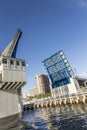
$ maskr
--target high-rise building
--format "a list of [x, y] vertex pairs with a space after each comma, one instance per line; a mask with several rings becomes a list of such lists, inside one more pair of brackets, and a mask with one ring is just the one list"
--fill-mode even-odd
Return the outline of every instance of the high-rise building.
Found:
[[50, 91], [50, 84], [49, 79], [47, 75], [42, 74], [40, 75], [36, 75], [35, 79], [36, 83], [36, 87], [38, 90], [38, 94], [43, 94], [51, 92]]

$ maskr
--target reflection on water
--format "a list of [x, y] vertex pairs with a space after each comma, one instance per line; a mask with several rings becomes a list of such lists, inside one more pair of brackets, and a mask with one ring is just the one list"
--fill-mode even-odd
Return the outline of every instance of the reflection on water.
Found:
[[42, 109], [26, 111], [24, 114], [24, 115], [20, 122], [17, 123], [13, 126], [7, 129], [0, 129], [1, 130], [27, 130], [25, 129], [30, 130], [87, 130], [87, 105], [85, 104], [83, 104], [79, 105], [75, 104], [73, 105], [69, 105], [57, 107], [42, 108]]

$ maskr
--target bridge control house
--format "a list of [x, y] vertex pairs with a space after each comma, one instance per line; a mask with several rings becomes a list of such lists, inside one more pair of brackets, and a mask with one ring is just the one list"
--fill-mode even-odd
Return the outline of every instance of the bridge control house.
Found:
[[0, 56], [0, 118], [2, 121], [2, 118], [8, 117], [14, 115], [18, 115], [22, 112], [21, 101], [21, 87], [23, 87], [26, 83], [26, 69], [25, 60], [16, 58], [16, 54], [18, 42], [22, 32], [20, 31], [22, 30], [18, 30], [15, 37], [14, 38], [8, 46], [2, 52]]
[[0, 85], [0, 89], [5, 89], [3, 90], [8, 89], [15, 89], [22, 88], [20, 87], [24, 85], [22, 84], [25, 84], [26, 79], [25, 76], [26, 78], [25, 73], [26, 75], [25, 70], [25, 61], [24, 61], [20, 59], [11, 58], [3, 56], [1, 56], [0, 59], [0, 82], [1, 80]]

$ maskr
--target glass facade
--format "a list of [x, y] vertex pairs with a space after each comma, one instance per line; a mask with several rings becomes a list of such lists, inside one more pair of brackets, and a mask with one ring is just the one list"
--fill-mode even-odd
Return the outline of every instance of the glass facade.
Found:
[[65, 85], [70, 83], [69, 77], [70, 78], [73, 74], [73, 72], [64, 54], [62, 50], [61, 50], [57, 53], [56, 53], [50, 57], [44, 60], [43, 63], [46, 69], [51, 80], [53, 86], [52, 87], [54, 88]]

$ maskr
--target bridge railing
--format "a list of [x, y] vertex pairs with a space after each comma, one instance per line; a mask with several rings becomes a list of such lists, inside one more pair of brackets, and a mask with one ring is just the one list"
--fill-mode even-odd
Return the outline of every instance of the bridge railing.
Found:
[[62, 95], [59, 97], [47, 97], [39, 99], [29, 100], [31, 101], [26, 101], [22, 104], [24, 105], [28, 104], [32, 104], [40, 102], [52, 101], [57, 100], [61, 100], [59, 99], [63, 100], [62, 99], [71, 97], [72, 98], [78, 96], [78, 97], [83, 95], [87, 94], [87, 88], [81, 91], [78, 91], [78, 93], [74, 93], [70, 95]]

